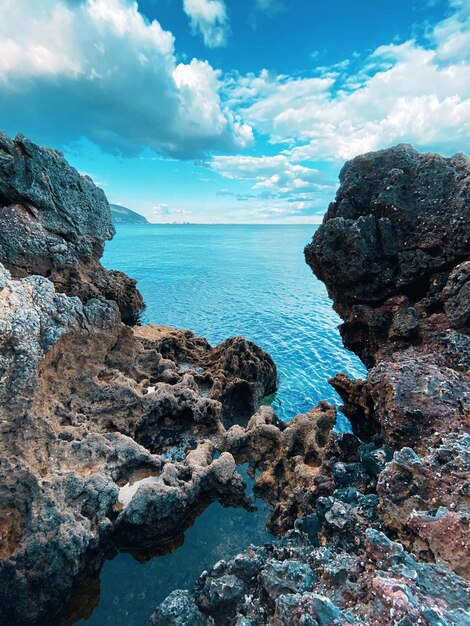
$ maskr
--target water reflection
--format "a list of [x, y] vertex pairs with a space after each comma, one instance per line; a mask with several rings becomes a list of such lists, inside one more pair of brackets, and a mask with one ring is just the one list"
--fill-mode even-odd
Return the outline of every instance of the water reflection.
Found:
[[[120, 553], [113, 559], [104, 564], [100, 577], [100, 602], [88, 619], [77, 622], [77, 626], [146, 626], [149, 618], [156, 606], [173, 590], [179, 588], [191, 588], [202, 571], [210, 568], [221, 559], [230, 559], [251, 544], [261, 545], [273, 538], [267, 531], [265, 525], [269, 507], [261, 501], [256, 500], [257, 510], [252, 512], [237, 508], [225, 508], [217, 502], [210, 505], [196, 519], [193, 525], [186, 531], [183, 544], [179, 547], [173, 544], [174, 551], [144, 562], [145, 558], [143, 554], [133, 556], [128, 553]], [[239, 471], [249, 483], [249, 492], [252, 487], [252, 481], [246, 476], [246, 467], [240, 467]]]

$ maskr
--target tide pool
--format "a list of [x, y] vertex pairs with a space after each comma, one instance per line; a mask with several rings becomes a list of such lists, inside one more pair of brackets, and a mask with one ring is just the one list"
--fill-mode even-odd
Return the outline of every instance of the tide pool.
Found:
[[[343, 348], [337, 328], [340, 321], [332, 309], [323, 284], [316, 279], [304, 261], [303, 248], [311, 239], [315, 226], [279, 226], [119, 225], [114, 239], [107, 244], [103, 262], [106, 267], [121, 270], [136, 279], [147, 306], [141, 322], [163, 324], [191, 330], [214, 345], [231, 336], [242, 335], [258, 344], [270, 353], [278, 367], [280, 383], [272, 403], [279, 416], [287, 420], [310, 409], [323, 398], [339, 406], [339, 398], [326, 380], [341, 370], [353, 376], [362, 376], [365, 370], [358, 359]], [[122, 553], [104, 564], [100, 578], [101, 591], [99, 604], [88, 619], [79, 621], [76, 626], [145, 626], [154, 608], [174, 589], [192, 587], [198, 575], [221, 559], [229, 559], [252, 544], [262, 544], [272, 538], [264, 527], [268, 507], [258, 500], [258, 511], [250, 512], [240, 509], [225, 509], [218, 503], [211, 504], [185, 533], [184, 543], [173, 552], [142, 563], [129, 554]], [[347, 421], [340, 414], [337, 427], [347, 428]], [[248, 484], [252, 482], [241, 467]]]

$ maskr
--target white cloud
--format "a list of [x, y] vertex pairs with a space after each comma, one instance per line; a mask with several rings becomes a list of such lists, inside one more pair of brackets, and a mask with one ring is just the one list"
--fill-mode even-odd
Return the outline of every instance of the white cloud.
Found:
[[223, 0], [183, 0], [183, 9], [190, 19], [191, 28], [194, 33], [200, 33], [206, 46], [213, 48], [222, 46], [226, 44], [228, 25], [226, 6]]
[[348, 159], [359, 153], [389, 146], [402, 141], [414, 143], [418, 148], [436, 150], [446, 153], [470, 149], [470, 4], [461, 0], [452, 0], [455, 12], [430, 32], [427, 45], [418, 45], [415, 41], [380, 46], [352, 73], [345, 73], [349, 69], [347, 61], [325, 68], [318, 68], [318, 77], [300, 78], [273, 74], [265, 70], [257, 76], [232, 77], [226, 81], [226, 96], [232, 107], [238, 110], [246, 121], [258, 131], [269, 136], [271, 143], [285, 144], [284, 154], [293, 162]]
[[256, 157], [250, 156], [216, 156], [210, 162], [210, 167], [226, 179], [247, 184], [251, 190], [247, 193], [234, 192], [224, 187], [217, 192], [218, 196], [233, 196], [250, 211], [251, 219], [263, 219], [271, 221], [281, 218], [289, 219], [298, 216], [301, 222], [303, 218], [309, 219], [323, 209], [334, 194], [336, 183], [323, 173], [315, 169], [298, 164], [292, 164], [284, 154], [273, 156]]
[[250, 193], [234, 193], [225, 189], [222, 195], [234, 195], [239, 202], [251, 207], [255, 218], [285, 215], [310, 216], [325, 208], [334, 194], [335, 184], [323, 176], [312, 166], [312, 162], [332, 161], [331, 167], [360, 153], [382, 148], [404, 141], [413, 143], [420, 149], [438, 150], [447, 153], [470, 149], [470, 4], [461, 0], [451, 0], [454, 13], [429, 31], [426, 45], [411, 41], [380, 46], [360, 62], [358, 55], [327, 67], [318, 67], [313, 76], [302, 78], [276, 74], [267, 70], [243, 76], [235, 74], [225, 78], [224, 97], [232, 109], [237, 111], [257, 132], [268, 136], [270, 143], [280, 145], [280, 155], [267, 157], [248, 157], [244, 156], [216, 157], [210, 163], [211, 167], [225, 178], [243, 181], [250, 185]]
[[230, 179], [252, 181], [252, 190], [263, 190], [272, 194], [287, 195], [300, 192], [315, 192], [327, 188], [331, 189], [331, 183], [322, 173], [315, 169], [306, 167], [302, 165], [290, 163], [285, 155], [259, 157], [247, 156], [215, 156], [210, 163], [210, 167], [224, 177]]
[[188, 64], [176, 63], [173, 34], [163, 30], [157, 21], [149, 22], [139, 13], [137, 3], [126, 0], [83, 0], [79, 2], [63, 0], [3, 0], [0, 4], [0, 110], [11, 132], [21, 130], [37, 140], [62, 145], [86, 136], [106, 150], [131, 154], [147, 147], [159, 152], [185, 158], [203, 155], [214, 150], [231, 151], [242, 148], [252, 141], [251, 129], [245, 125], [222, 104], [219, 94], [220, 82], [219, 73], [207, 63], [194, 59]]

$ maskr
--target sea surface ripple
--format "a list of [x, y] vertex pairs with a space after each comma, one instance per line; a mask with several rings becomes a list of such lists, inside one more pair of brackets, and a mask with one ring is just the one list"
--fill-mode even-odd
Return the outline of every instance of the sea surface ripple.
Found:
[[[333, 310], [324, 285], [318, 281], [304, 261], [303, 248], [310, 241], [316, 225], [119, 225], [114, 240], [107, 243], [103, 263], [109, 268], [118, 269], [137, 279], [147, 306], [141, 322], [163, 324], [192, 330], [214, 345], [232, 336], [241, 335], [255, 342], [271, 354], [278, 368], [280, 384], [272, 404], [279, 416], [287, 420], [307, 411], [324, 398], [339, 407], [339, 399], [327, 380], [341, 370], [356, 378], [364, 375], [364, 367], [356, 356], [344, 349], [337, 328], [340, 320]], [[346, 420], [340, 415], [338, 429], [347, 428]]]

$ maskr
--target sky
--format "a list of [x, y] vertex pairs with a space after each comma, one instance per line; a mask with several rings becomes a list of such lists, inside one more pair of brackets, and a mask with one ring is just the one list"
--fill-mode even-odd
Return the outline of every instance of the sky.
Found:
[[344, 162], [358, 154], [406, 142], [423, 151], [436, 151], [448, 156], [458, 152], [470, 153], [470, 0], [261, 0], [0, 0], [0, 129], [12, 136], [21, 132], [39, 144], [61, 149], [68, 161], [104, 189], [110, 202], [120, 204], [144, 214], [150, 222], [241, 223], [318, 223], [337, 189], [338, 174]]

